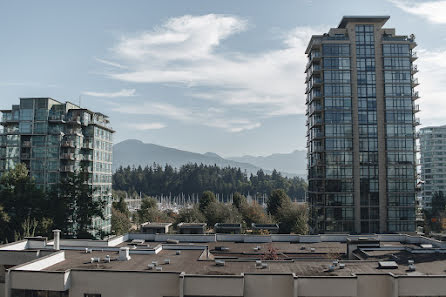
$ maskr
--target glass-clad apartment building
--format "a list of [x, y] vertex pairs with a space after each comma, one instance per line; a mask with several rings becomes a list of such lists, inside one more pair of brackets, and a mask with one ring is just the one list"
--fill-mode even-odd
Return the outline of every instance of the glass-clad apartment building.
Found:
[[0, 135], [0, 175], [13, 168], [19, 163], [25, 163], [38, 188], [47, 189], [69, 174], [78, 171], [84, 166], [88, 173], [94, 199], [104, 199], [107, 203], [104, 220], [98, 218], [94, 220], [92, 233], [96, 234], [100, 230], [106, 233], [110, 232], [111, 224], [112, 178], [112, 136], [114, 132], [111, 128], [108, 117], [102, 114], [85, 109], [69, 102], [63, 103], [50, 98], [21, 98], [19, 105], [13, 105], [11, 109], [1, 110], [2, 115], [0, 123], [3, 128]]
[[442, 192], [446, 195], [446, 125], [441, 126], [433, 126], [421, 128], [419, 132], [420, 148], [420, 160], [421, 174], [420, 178], [422, 182], [421, 187], [422, 208], [428, 209], [432, 209], [432, 196], [437, 192]]
[[418, 71], [413, 62], [416, 58], [414, 37], [395, 35], [395, 29], [382, 28], [390, 17], [382, 16], [370, 17], [352, 16], [343, 18], [338, 27], [330, 29], [328, 33], [312, 36], [307, 48], [306, 85], [308, 168], [310, 219], [312, 233], [344, 232], [349, 233], [406, 232], [415, 231], [415, 191], [416, 185], [415, 128], [420, 122], [414, 116], [419, 109], [415, 102], [419, 95], [414, 89], [418, 81], [412, 76]]

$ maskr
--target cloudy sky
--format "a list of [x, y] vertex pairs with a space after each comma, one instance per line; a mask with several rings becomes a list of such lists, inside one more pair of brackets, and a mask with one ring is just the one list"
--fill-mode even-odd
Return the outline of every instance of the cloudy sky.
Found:
[[116, 131], [115, 143], [130, 138], [196, 152], [215, 152], [224, 156], [259, 155], [290, 152], [305, 147], [304, 67], [306, 63], [304, 50], [311, 35], [323, 33], [331, 27], [336, 27], [343, 15], [391, 15], [386, 27], [395, 27], [398, 34], [416, 34], [418, 56], [420, 103], [422, 111], [419, 115], [424, 126], [446, 124], [446, 1], [409, 1], [397, 0], [353, 1], [339, 0], [283, 0], [279, 1], [251, 0], [105, 1], [0, 1], [0, 108], [7, 108], [17, 103], [19, 97], [51, 97], [58, 100], [80, 102], [83, 107], [108, 114]]

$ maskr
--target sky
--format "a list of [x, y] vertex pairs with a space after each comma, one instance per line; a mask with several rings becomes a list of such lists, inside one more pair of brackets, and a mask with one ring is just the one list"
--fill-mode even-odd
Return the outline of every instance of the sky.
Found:
[[214, 152], [223, 156], [264, 155], [275, 153], [287, 153], [297, 149], [305, 149], [306, 142], [305, 111], [305, 49], [311, 35], [324, 33], [331, 27], [337, 27], [343, 15], [387, 15], [392, 16], [384, 27], [395, 28], [398, 35], [416, 35], [418, 57], [417, 61], [421, 112], [417, 114], [421, 119], [422, 126], [446, 124], [446, 1], [377, 0], [373, 1], [293, 0], [270, 1], [264, 0], [196, 0], [62, 1], [12, 1], [0, 0], [0, 109], [10, 108], [12, 104], [17, 104], [20, 97], [49, 97], [62, 101], [80, 103], [82, 107], [108, 114], [115, 131], [114, 142], [133, 139], [200, 153]]

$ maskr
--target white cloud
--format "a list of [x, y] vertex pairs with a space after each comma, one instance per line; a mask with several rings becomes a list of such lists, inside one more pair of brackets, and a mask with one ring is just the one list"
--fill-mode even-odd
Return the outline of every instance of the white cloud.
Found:
[[203, 87], [207, 91], [192, 89], [188, 96], [207, 100], [218, 106], [235, 106], [238, 111], [253, 115], [253, 110], [257, 110], [257, 116], [266, 117], [285, 115], [304, 114], [305, 109], [304, 72], [306, 61], [305, 49], [312, 34], [319, 34], [327, 28], [299, 27], [279, 37], [283, 47], [277, 49], [254, 53], [246, 53], [221, 51], [219, 47], [223, 40], [246, 29], [247, 22], [235, 16], [209, 14], [202, 16], [186, 16], [170, 19], [161, 27], [130, 37], [124, 36], [114, 48], [115, 57], [130, 70], [108, 74], [111, 78], [127, 82], [142, 83], [172, 83], [187, 87]]
[[431, 1], [421, 2], [398, 0], [389, 0], [399, 8], [408, 13], [420, 16], [428, 20], [429, 22], [437, 24], [446, 24], [446, 1], [443, 0], [439, 1]]
[[98, 92], [86, 91], [82, 93], [82, 94], [95, 97], [106, 97], [110, 98], [123, 97], [130, 97], [135, 96], [136, 90], [134, 89], [121, 89], [120, 91], [114, 92]]
[[155, 130], [165, 128], [166, 126], [165, 124], [157, 122], [152, 122], [154, 123], [136, 123], [128, 124], [128, 126], [134, 129], [143, 131], [150, 130]]
[[446, 49], [429, 50], [421, 49], [418, 52], [419, 59], [415, 61], [418, 65], [419, 73], [416, 75], [419, 79], [420, 84], [418, 88], [421, 97], [416, 103], [420, 105], [421, 111], [417, 116], [421, 118], [422, 125], [442, 125], [446, 124], [446, 120], [444, 116], [444, 110], [446, 110], [446, 88]]
[[196, 124], [223, 129], [229, 132], [239, 132], [256, 128], [261, 126], [260, 122], [248, 119], [232, 118], [228, 118], [224, 109], [216, 108], [212, 107], [206, 110], [186, 108], [182, 108], [169, 104], [156, 102], [146, 103], [133, 105], [127, 104], [124, 106], [116, 106], [112, 111], [123, 113], [138, 115], [146, 115], [159, 116], [170, 119], [192, 124]]

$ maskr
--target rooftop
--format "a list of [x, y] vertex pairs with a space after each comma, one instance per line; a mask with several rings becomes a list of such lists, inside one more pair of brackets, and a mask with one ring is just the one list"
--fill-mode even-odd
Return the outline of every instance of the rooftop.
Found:
[[382, 23], [383, 26], [391, 16], [344, 16], [341, 20], [338, 26], [338, 28], [346, 28], [347, 23], [354, 22], [358, 22], [377, 23]]
[[[61, 272], [73, 269], [91, 270], [142, 271], [150, 272], [148, 266], [155, 261], [162, 268], [162, 272], [172, 272], [205, 275], [239, 275], [243, 273], [292, 273], [303, 276], [348, 276], [361, 273], [391, 273], [395, 275], [444, 275], [446, 267], [446, 243], [418, 236], [400, 235], [381, 235], [375, 236], [380, 245], [373, 247], [357, 247], [350, 256], [347, 252], [349, 244], [355, 244], [362, 241], [356, 237], [345, 235], [330, 235], [310, 236], [288, 235], [255, 236], [249, 235], [198, 235], [144, 234], [132, 233], [106, 241], [84, 240], [60, 240], [61, 251], [54, 251], [52, 242], [30, 239], [18, 243], [0, 246], [0, 261], [16, 252], [44, 250], [46, 255], [58, 255], [58, 261], [47, 261], [48, 265], [40, 266], [39, 270]], [[121, 262], [118, 258], [120, 247], [129, 247], [130, 260]], [[392, 269], [381, 269], [378, 263], [383, 261], [395, 261], [399, 267]], [[409, 271], [409, 260], [413, 260], [416, 267], [416, 271]], [[259, 266], [258, 261], [264, 263], [266, 267]], [[432, 244], [431, 249], [424, 244]], [[215, 265], [218, 259], [220, 265]]]

